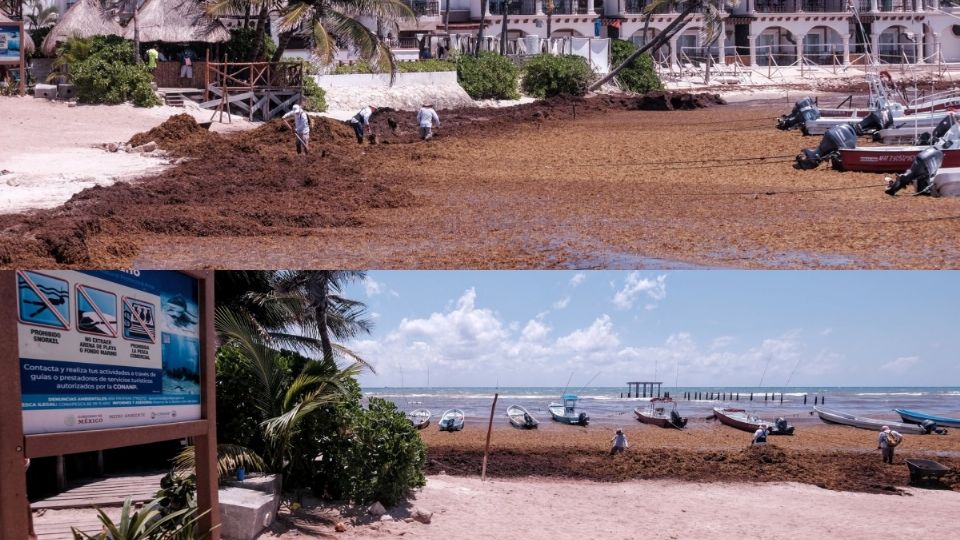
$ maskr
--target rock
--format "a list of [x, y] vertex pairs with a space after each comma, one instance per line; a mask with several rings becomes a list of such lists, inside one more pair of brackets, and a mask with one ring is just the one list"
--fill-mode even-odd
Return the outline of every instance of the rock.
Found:
[[421, 510], [417, 508], [412, 513], [412, 518], [417, 521], [424, 524], [431, 524], [433, 512], [428, 512]]
[[337, 522], [335, 526], [335, 531], [338, 532], [346, 532], [347, 528], [347, 527], [346, 523], [342, 522]]
[[390, 522], [394, 521], [394, 519], [391, 515], [387, 514], [385, 514], [381, 516], [380, 521], [383, 522]]
[[374, 502], [368, 509], [368, 513], [372, 515], [379, 516], [386, 514], [386, 510], [383, 505], [379, 502]]
[[109, 143], [106, 145], [106, 149], [110, 152], [117, 152], [120, 146], [116, 143]]
[[149, 142], [134, 148], [134, 151], [141, 153], [147, 153], [152, 152], [157, 149], [157, 143], [154, 141]]
[[404, 519], [405, 524], [406, 523], [411, 523], [415, 521], [414, 518], [410, 517], [408, 517]]

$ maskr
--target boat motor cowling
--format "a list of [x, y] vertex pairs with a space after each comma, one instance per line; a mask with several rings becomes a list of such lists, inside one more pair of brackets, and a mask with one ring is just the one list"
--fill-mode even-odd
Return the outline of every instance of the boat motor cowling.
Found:
[[943, 159], [943, 152], [935, 147], [928, 147], [918, 153], [910, 167], [905, 173], [899, 174], [894, 179], [890, 181], [885, 193], [892, 196], [902, 189], [909, 185], [914, 185], [917, 194], [928, 194], [932, 179], [941, 166]]
[[581, 412], [578, 417], [578, 423], [581, 425], [586, 426], [589, 420], [589, 418], [586, 412]]
[[889, 106], [870, 112], [867, 116], [856, 125], [856, 131], [857, 135], [861, 135], [874, 132], [891, 127], [893, 125], [894, 113], [893, 107]]
[[783, 432], [787, 431], [788, 427], [788, 423], [786, 419], [782, 417], [778, 417], [775, 421], [775, 426], [778, 432]]
[[809, 97], [804, 97], [796, 102], [790, 114], [781, 116], [778, 120], [777, 124], [777, 128], [783, 130], [788, 130], [798, 126], [803, 120], [807, 120], [803, 116], [803, 112], [811, 109], [817, 111], [815, 119], [819, 116], [819, 112], [816, 108], [815, 100]]
[[820, 143], [816, 149], [805, 149], [796, 158], [796, 166], [801, 169], [811, 169], [815, 168], [824, 160], [835, 154], [842, 148], [851, 149], [856, 148], [857, 134], [854, 128], [846, 124], [831, 127], [824, 135]]

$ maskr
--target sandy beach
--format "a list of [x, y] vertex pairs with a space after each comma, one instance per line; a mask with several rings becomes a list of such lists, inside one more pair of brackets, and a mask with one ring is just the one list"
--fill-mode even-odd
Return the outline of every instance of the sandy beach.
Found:
[[[272, 124], [254, 130], [256, 142], [228, 138], [192, 139], [172, 151], [195, 159], [137, 183], [90, 190], [50, 213], [0, 217], [0, 244], [15, 242], [0, 262], [50, 265], [236, 268], [298, 266], [324, 267], [629, 268], [951, 268], [960, 266], [960, 252], [955, 244], [960, 200], [885, 196], [882, 175], [792, 168], [793, 155], [820, 140], [774, 129], [774, 118], [792, 105], [784, 101], [747, 102], [695, 110], [645, 111], [629, 99], [603, 96], [589, 100], [562, 100], [510, 108], [446, 111], [437, 138], [428, 144], [417, 142], [407, 113], [384, 113], [373, 122], [383, 144], [358, 146], [345, 125], [332, 121], [314, 129], [315, 153], [297, 162], [286, 128]], [[73, 246], [22, 245], [22, 237], [69, 237]]]
[[[905, 458], [923, 457], [960, 467], [960, 440], [956, 435], [908, 437], [894, 465], [883, 465], [876, 449], [876, 432], [806, 422], [794, 437], [775, 437], [764, 450], [748, 449], [750, 434], [712, 423], [698, 422], [683, 432], [630, 423], [624, 426], [631, 445], [625, 455], [609, 457], [610, 426], [572, 427], [546, 423], [533, 432], [499, 426], [492, 433], [487, 482], [479, 481], [486, 427], [471, 425], [461, 432], [441, 433], [433, 426], [420, 432], [428, 447], [428, 484], [382, 519], [368, 514], [364, 508], [324, 505], [307, 497], [302, 508], [281, 510], [280, 520], [263, 538], [341, 537], [352, 538], [407, 537], [429, 539], [466, 538], [534, 539], [601, 538], [794, 538], [799, 534], [816, 537], [875, 538], [877, 525], [896, 515], [896, 527], [918, 537], [949, 538], [942, 521], [930, 518], [930, 508], [949, 513], [960, 510], [960, 484], [957, 480], [909, 486]], [[418, 512], [433, 513], [429, 525], [411, 519]], [[337, 533], [332, 530], [337, 522], [348, 524], [347, 532]]]
[[[0, 214], [60, 206], [76, 193], [95, 186], [107, 186], [119, 181], [131, 181], [142, 176], [162, 173], [172, 161], [160, 152], [149, 155], [121, 152], [107, 152], [97, 146], [112, 143], [126, 142], [135, 134], [153, 128], [175, 114], [193, 114], [200, 122], [209, 120], [210, 111], [169, 107], [138, 108], [128, 104], [116, 105], [77, 105], [27, 97], [2, 97], [0, 101], [0, 115], [4, 120], [5, 128], [0, 134]], [[213, 126], [214, 131], [227, 132], [249, 128], [251, 124], [240, 118], [234, 118], [232, 123]]]

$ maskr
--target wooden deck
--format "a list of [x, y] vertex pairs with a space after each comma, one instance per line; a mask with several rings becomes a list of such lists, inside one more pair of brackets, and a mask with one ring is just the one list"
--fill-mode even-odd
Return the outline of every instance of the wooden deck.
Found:
[[75, 483], [63, 493], [32, 503], [35, 529], [40, 540], [72, 540], [71, 527], [77, 527], [85, 532], [94, 533], [100, 531], [100, 524], [94, 507], [103, 507], [112, 518], [116, 518], [125, 499], [130, 496], [135, 503], [151, 501], [160, 487], [160, 481], [164, 473], [122, 476], [108, 476], [93, 480]]

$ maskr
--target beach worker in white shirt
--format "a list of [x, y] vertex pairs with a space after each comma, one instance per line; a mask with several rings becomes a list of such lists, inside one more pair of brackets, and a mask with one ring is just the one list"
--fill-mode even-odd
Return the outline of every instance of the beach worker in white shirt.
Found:
[[878, 446], [877, 448], [881, 450], [882, 458], [884, 463], [892, 464], [894, 456], [894, 448], [901, 443], [903, 438], [901, 434], [892, 430], [887, 426], [883, 426], [878, 437]]
[[294, 105], [291, 111], [283, 115], [282, 119], [287, 126], [290, 127], [289, 118], [293, 117], [294, 121], [293, 131], [295, 132], [297, 153], [309, 154], [309, 144], [310, 132], [309, 117], [306, 111], [299, 105]]
[[369, 121], [372, 115], [377, 109], [374, 105], [370, 105], [363, 108], [355, 115], [351, 118], [349, 122], [352, 126], [355, 132], [357, 138], [358, 144], [362, 144], [365, 130], [369, 127]]
[[610, 456], [623, 453], [629, 445], [626, 436], [621, 429], [617, 429], [615, 434], [611, 441], [613, 445], [610, 451]]
[[755, 446], [758, 445], [764, 445], [767, 441], [768, 432], [766, 424], [761, 424], [755, 432], [751, 444]]
[[440, 120], [437, 113], [429, 103], [423, 103], [417, 114], [417, 121], [419, 128], [419, 135], [422, 140], [430, 140], [433, 136], [432, 130], [433, 126], [440, 127]]

